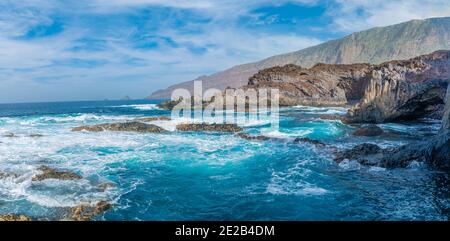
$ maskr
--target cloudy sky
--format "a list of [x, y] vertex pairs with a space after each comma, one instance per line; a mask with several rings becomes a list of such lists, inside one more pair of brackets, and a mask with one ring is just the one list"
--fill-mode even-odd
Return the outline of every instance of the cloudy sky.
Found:
[[414, 19], [445, 16], [450, 16], [450, 1], [444, 0], [283, 0], [126, 0], [0, 0], [0, 103], [17, 102], [117, 99], [127, 94], [136, 99], [145, 97], [153, 91], [175, 83], [193, 79], [201, 75], [210, 74], [234, 65], [258, 60], [273, 55], [297, 50], [354, 32], [376, 26], [384, 26]]

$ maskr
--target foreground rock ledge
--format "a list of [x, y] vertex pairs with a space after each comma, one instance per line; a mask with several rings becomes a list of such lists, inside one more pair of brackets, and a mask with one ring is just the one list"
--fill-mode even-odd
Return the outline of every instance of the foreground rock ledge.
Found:
[[32, 219], [30, 217], [23, 215], [9, 214], [5, 214], [7, 215], [0, 215], [0, 221], [32, 221]]
[[103, 213], [112, 208], [112, 204], [111, 204], [106, 201], [101, 201], [96, 204], [96, 205], [92, 206], [88, 205], [79, 205], [70, 209], [70, 216], [69, 220], [74, 221], [89, 221], [93, 219], [94, 217]]
[[244, 129], [235, 124], [211, 124], [202, 123], [198, 124], [180, 124], [175, 127], [179, 131], [183, 131], [188, 132], [192, 131], [193, 132], [197, 131], [212, 132], [222, 132], [235, 133], [240, 132]]
[[148, 133], [164, 133], [168, 132], [168, 131], [160, 127], [153, 124], [149, 124], [138, 122], [127, 122], [123, 123], [113, 123], [103, 124], [88, 126], [82, 126], [71, 129], [75, 132], [82, 131], [96, 132], [109, 131], [129, 132]]

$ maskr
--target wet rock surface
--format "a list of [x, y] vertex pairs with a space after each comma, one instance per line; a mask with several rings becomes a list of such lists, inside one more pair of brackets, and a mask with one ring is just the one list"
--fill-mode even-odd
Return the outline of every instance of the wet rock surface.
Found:
[[68, 171], [57, 170], [46, 166], [42, 166], [37, 170], [39, 170], [43, 173], [37, 175], [32, 178], [32, 181], [40, 181], [48, 179], [68, 180], [77, 180], [82, 178], [82, 177], [75, 173]]
[[339, 163], [345, 160], [355, 160], [361, 164], [368, 165], [378, 165], [383, 156], [383, 149], [377, 145], [368, 143], [364, 143], [356, 146], [350, 149], [339, 151], [336, 155], [334, 160]]
[[24, 215], [8, 214], [4, 214], [6, 215], [0, 215], [0, 221], [31, 221], [33, 220], [29, 217]]
[[6, 133], [2, 135], [2, 137], [11, 138], [16, 137], [18, 136], [13, 133]]
[[314, 145], [318, 147], [326, 147], [326, 144], [317, 140], [312, 139], [308, 138], [297, 138], [292, 142], [296, 144], [301, 143], [308, 143]]
[[112, 204], [111, 204], [106, 201], [101, 201], [99, 202], [94, 206], [88, 205], [79, 205], [70, 209], [70, 215], [69, 220], [74, 221], [90, 221], [95, 217], [107, 211], [112, 208]]
[[391, 121], [410, 120], [428, 116], [437, 112], [442, 112], [447, 86], [450, 79], [450, 51], [437, 51], [431, 54], [420, 56], [409, 60], [401, 61], [391, 61], [374, 67], [369, 77], [370, 78], [364, 91], [364, 95], [360, 102], [349, 110], [348, 117], [349, 121], [354, 122], [366, 122], [379, 123]]
[[148, 124], [139, 122], [128, 122], [124, 123], [117, 123], [103, 124], [88, 126], [82, 126], [71, 129], [75, 132], [80, 131], [96, 132], [109, 131], [129, 132], [148, 133], [164, 133], [168, 132], [168, 131], [158, 126], [152, 124]]
[[97, 186], [100, 190], [105, 191], [108, 189], [112, 189], [117, 187], [115, 183], [107, 182], [106, 183], [102, 183]]
[[273, 139], [271, 138], [266, 136], [260, 135], [251, 135], [244, 133], [238, 133], [237, 136], [243, 139], [251, 141], [267, 141]]
[[382, 135], [384, 132], [381, 128], [376, 125], [370, 124], [372, 125], [364, 125], [360, 127], [355, 131], [353, 133], [354, 136], [369, 136], [369, 137]]
[[198, 131], [202, 132], [218, 132], [235, 133], [240, 132], [244, 129], [235, 124], [207, 124], [203, 123], [199, 124], [193, 123], [195, 124], [180, 124], [176, 126], [177, 131], [190, 132], [194, 132]]

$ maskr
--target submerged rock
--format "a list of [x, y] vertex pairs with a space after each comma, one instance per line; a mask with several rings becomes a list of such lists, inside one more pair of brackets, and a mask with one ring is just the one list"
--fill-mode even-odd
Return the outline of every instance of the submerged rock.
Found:
[[365, 125], [359, 128], [355, 131], [354, 130], [353, 135], [358, 136], [377, 136], [382, 135], [384, 131], [379, 127], [376, 125], [373, 124], [369, 125]]
[[128, 132], [151, 133], [163, 133], [168, 132], [168, 131], [156, 125], [151, 124], [147, 124], [139, 122], [127, 122], [123, 123], [118, 123], [102, 124], [90, 126], [83, 126], [77, 127], [72, 129], [72, 131], [87, 131], [92, 132], [113, 131]]
[[339, 163], [345, 160], [352, 160], [356, 161], [361, 164], [366, 165], [371, 165], [371, 166], [379, 164], [383, 156], [383, 149], [377, 145], [368, 143], [364, 143], [347, 150], [337, 152], [334, 160]]
[[32, 178], [32, 181], [41, 181], [47, 179], [70, 180], [77, 180], [82, 178], [82, 177], [75, 173], [68, 171], [59, 171], [55, 169], [46, 166], [42, 166], [37, 170], [39, 170], [43, 173], [37, 175]]
[[157, 104], [157, 107], [161, 109], [167, 110], [171, 110], [177, 105], [180, 103], [181, 103], [182, 99], [178, 99], [180, 100], [172, 100], [163, 102], [159, 104]]
[[96, 205], [92, 206], [88, 205], [79, 205], [70, 209], [70, 220], [77, 221], [89, 221], [93, 219], [94, 217], [103, 213], [112, 208], [112, 204], [111, 204], [106, 201], [101, 201], [96, 204]]
[[30, 217], [23, 215], [9, 214], [5, 214], [7, 215], [0, 215], [0, 221], [32, 221], [32, 219]]
[[161, 121], [169, 121], [172, 119], [169, 117], [163, 116], [160, 116], [156, 117], [148, 117], [138, 118], [134, 120], [140, 122], [144, 122]]
[[239, 133], [236, 135], [243, 139], [253, 141], [266, 141], [272, 139], [272, 138], [266, 136], [260, 135], [254, 136], [244, 133]]
[[116, 188], [116, 184], [108, 182], [104, 183], [102, 183], [97, 186], [100, 189], [104, 191], [108, 189], [111, 189]]
[[312, 139], [308, 138], [297, 138], [293, 141], [295, 144], [302, 143], [307, 143], [312, 144], [319, 147], [325, 147], [326, 145], [326, 144], [317, 140]]
[[242, 128], [235, 124], [208, 124], [204, 123], [196, 124], [198, 123], [194, 123], [190, 124], [180, 124], [175, 127], [179, 131], [184, 131], [184, 132], [188, 131], [192, 131], [197, 132], [195, 131], [214, 132], [227, 132], [232, 133], [241, 132]]
[[12, 138], [15, 137], [19, 137], [13, 133], [6, 133], [1, 136], [5, 137]]

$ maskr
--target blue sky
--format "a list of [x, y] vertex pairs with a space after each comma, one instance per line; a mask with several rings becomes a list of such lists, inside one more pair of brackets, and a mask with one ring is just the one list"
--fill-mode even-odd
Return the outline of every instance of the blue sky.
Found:
[[301, 49], [357, 31], [376, 26], [384, 26], [414, 19], [444, 16], [450, 16], [450, 3], [446, 0], [395, 0], [391, 1], [371, 0], [280, 0], [276, 1], [258, 0], [101, 0], [1, 0], [0, 5], [0, 102], [21, 102], [116, 99], [128, 94], [134, 98], [142, 98], [154, 91], [172, 84], [193, 79], [201, 75], [211, 74], [235, 65], [258, 60], [274, 55]]

